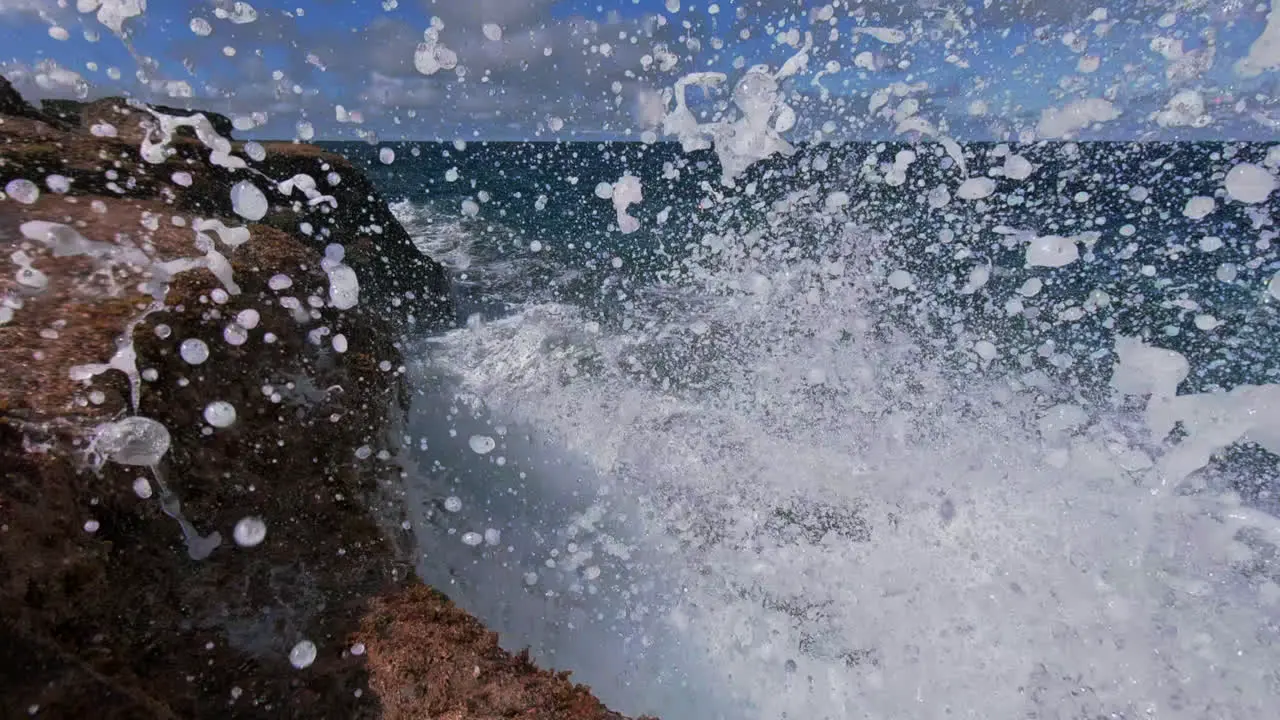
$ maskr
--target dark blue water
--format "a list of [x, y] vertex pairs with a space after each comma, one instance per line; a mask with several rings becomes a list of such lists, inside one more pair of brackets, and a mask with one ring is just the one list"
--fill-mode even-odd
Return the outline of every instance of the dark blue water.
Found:
[[[843, 218], [880, 234], [881, 252], [915, 277], [918, 292], [945, 299], [946, 313], [904, 313], [903, 319], [929, 335], [958, 323], [986, 329], [1028, 353], [1053, 354], [1044, 344], [1070, 351], [1071, 363], [1054, 362], [1050, 371], [1069, 382], [1086, 382], [1112, 363], [1091, 353], [1116, 334], [1139, 335], [1186, 355], [1195, 369], [1184, 391], [1200, 391], [1273, 381], [1280, 370], [1275, 338], [1280, 316], [1265, 287], [1279, 267], [1272, 218], [1280, 199], [1251, 207], [1222, 199], [1222, 177], [1237, 162], [1264, 163], [1269, 146], [1255, 143], [1045, 143], [1029, 145], [975, 143], [964, 146], [965, 162], [972, 177], [1002, 166], [1006, 153], [1019, 153], [1037, 167], [1029, 179], [996, 178], [995, 194], [981, 202], [954, 200], [938, 210], [928, 206], [927, 192], [942, 184], [954, 190], [963, 177], [941, 146], [891, 143], [800, 146], [796, 156], [759, 162], [732, 188], [721, 187], [719, 165], [712, 151], [682, 153], [678, 145], [622, 143], [397, 143], [391, 166], [378, 161], [379, 146], [346, 142], [333, 147], [370, 171], [387, 197], [429, 207], [460, 222], [481, 262], [532, 260], [523, 279], [494, 296], [486, 287], [463, 296], [460, 321], [477, 311], [491, 317], [532, 298], [575, 304], [606, 324], [619, 322], [632, 307], [621, 301], [638, 289], [671, 281], [672, 271], [709, 237], [765, 229], [770, 241], [793, 244], [796, 257], [816, 257], [844, 229], [822, 210], [822, 198], [835, 191], [850, 196]], [[1060, 269], [1025, 268], [1023, 245], [1007, 241], [1006, 229], [1069, 236], [1092, 231], [1098, 238], [1080, 260]], [[642, 179], [645, 201], [630, 208], [641, 229], [627, 236], [618, 231], [612, 204], [595, 196], [596, 184], [614, 182], [627, 172]], [[813, 218], [772, 228], [768, 220], [772, 204], [806, 190], [815, 196]], [[1096, 290], [1105, 293], [1111, 304], [1072, 323], [1047, 322], [1044, 313], [1076, 303]], [[906, 148], [919, 155], [900, 186], [867, 177]], [[1033, 274], [1045, 283], [1030, 313], [1008, 313], [1003, 304]], [[1198, 221], [1182, 213], [1190, 197], [1219, 195], [1215, 212]], [[976, 263], [991, 266], [990, 280], [979, 293], [960, 293]], [[1222, 325], [1207, 333], [1194, 325], [1197, 314], [1212, 314]], [[477, 217], [464, 217], [461, 206], [469, 198], [482, 208]], [[1221, 247], [1206, 253], [1198, 245], [1204, 237], [1219, 238]], [[445, 178], [456, 167], [457, 181]]]

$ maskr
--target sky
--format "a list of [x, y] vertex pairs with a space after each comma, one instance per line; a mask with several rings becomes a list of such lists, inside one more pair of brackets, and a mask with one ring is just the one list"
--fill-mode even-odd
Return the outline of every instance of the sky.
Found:
[[813, 37], [801, 71], [780, 82], [784, 100], [798, 120], [785, 134], [791, 140], [872, 140], [943, 134], [960, 140], [1277, 138], [1280, 134], [1280, 96], [1268, 53], [1273, 40], [1280, 47], [1280, 19], [1267, 35], [1268, 4], [1233, 0], [807, 0], [152, 0], [0, 0], [0, 71], [30, 98], [89, 98], [117, 95], [220, 112], [236, 118], [240, 137], [391, 140], [414, 139], [665, 139], [662, 122], [675, 81], [690, 72], [722, 71], [729, 79], [719, 91], [690, 90], [688, 99], [701, 120], [733, 119], [732, 87], [755, 65], [775, 71]]

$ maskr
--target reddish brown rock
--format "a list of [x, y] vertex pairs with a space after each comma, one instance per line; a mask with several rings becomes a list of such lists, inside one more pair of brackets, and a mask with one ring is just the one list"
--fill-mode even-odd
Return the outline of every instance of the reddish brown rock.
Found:
[[[239, 293], [229, 292], [210, 269], [189, 269], [173, 277], [158, 309], [147, 289], [159, 263], [203, 256], [191, 223], [202, 217], [243, 225], [229, 210], [229, 184], [249, 175], [208, 166], [208, 150], [193, 140], [175, 139], [176, 153], [160, 166], [140, 162], [136, 145], [67, 129], [36, 113], [0, 117], [0, 188], [16, 178], [36, 182], [43, 191], [34, 204], [0, 200], [0, 205], [0, 496], [0, 717], [132, 718], [317, 717], [612, 718], [585, 690], [501, 651], [477, 622], [413, 581], [392, 496], [397, 448], [386, 431], [405, 407], [398, 339], [414, 314], [417, 327], [439, 327], [451, 314], [443, 270], [420, 255], [361, 175], [342, 159], [302, 145], [269, 146], [270, 173], [338, 171], [343, 179], [336, 212], [277, 203], [240, 247], [215, 246], [230, 264]], [[94, 451], [95, 427], [135, 414], [163, 423], [173, 440], [157, 472], [106, 462]], [[347, 312], [326, 305], [328, 279], [321, 267], [323, 247], [340, 237], [362, 283], [361, 304]], [[181, 500], [181, 514], [200, 533], [220, 532], [223, 543], [204, 561], [187, 556], [183, 529], [158, 500], [160, 480]], [[56, 256], [38, 234], [21, 230], [31, 220], [62, 224], [95, 244], [93, 253]], [[106, 362], [129, 341], [137, 354], [138, 406], [127, 374], [113, 368], [90, 376], [77, 366]], [[266, 541], [242, 548], [231, 539], [237, 522], [250, 515], [266, 522]], [[237, 412], [234, 425], [213, 429], [201, 414], [212, 401], [230, 402]], [[316, 645], [316, 660], [301, 670], [290, 663], [289, 650], [304, 639]], [[178, 347], [189, 338], [206, 343], [210, 357], [197, 365], [183, 360]], [[68, 193], [49, 191], [45, 179], [55, 173], [71, 181]], [[299, 233], [301, 222], [331, 229], [329, 240]], [[280, 273], [290, 277], [290, 287], [273, 289], [267, 280]], [[200, 179], [187, 188], [171, 176], [180, 170]], [[348, 652], [356, 641], [367, 643], [367, 656]], [[338, 333], [346, 340], [345, 353], [332, 344]], [[143, 477], [151, 497], [134, 492]], [[24, 265], [48, 278], [44, 288]]]
[[[113, 97], [84, 105], [78, 127], [69, 129], [34, 110], [32, 115], [0, 117], [0, 186], [15, 178], [25, 178], [46, 192], [47, 177], [52, 174], [67, 178], [72, 196], [86, 195], [157, 200], [190, 217], [223, 218], [231, 226], [245, 223], [234, 214], [229, 190], [236, 182], [247, 180], [259, 187], [270, 201], [270, 211], [260, 222], [288, 233], [321, 255], [331, 242], [345, 246], [347, 262], [361, 279], [361, 301], [354, 314], [391, 319], [400, 327], [422, 332], [454, 322], [448, 278], [443, 267], [422, 255], [369, 180], [345, 158], [313, 146], [285, 142], [264, 144], [265, 158], [256, 162], [243, 152], [244, 143], [234, 143], [235, 156], [247, 162], [249, 170], [232, 170], [210, 162], [210, 150], [197, 140], [179, 133], [165, 162], [156, 165], [143, 161], [138, 153], [143, 136], [156, 124], [154, 115]], [[297, 189], [287, 199], [272, 186], [302, 174], [310, 176], [318, 194], [332, 196], [337, 203], [312, 203]], [[115, 135], [98, 137], [89, 134], [90, 127], [107, 124]]]
[[622, 716], [608, 710], [583, 686], [570, 683], [567, 674], [536, 669], [525, 652], [514, 656], [499, 648], [496, 634], [486, 630], [477, 620], [454, 606], [444, 595], [427, 587], [417, 587], [375, 601], [364, 617], [355, 639], [364, 645], [369, 659], [370, 683], [382, 701], [386, 720], [415, 720], [421, 718], [448, 718], [452, 720], [497, 720], [501, 718], [519, 718], [523, 720], [622, 720]]

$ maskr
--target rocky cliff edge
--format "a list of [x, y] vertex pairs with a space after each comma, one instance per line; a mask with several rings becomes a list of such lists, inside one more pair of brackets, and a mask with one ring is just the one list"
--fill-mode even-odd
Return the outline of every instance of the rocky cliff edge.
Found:
[[396, 500], [396, 448], [385, 432], [405, 406], [403, 334], [448, 326], [453, 317], [443, 268], [420, 254], [366, 178], [343, 158], [303, 144], [234, 142], [226, 125], [201, 115], [106, 100], [45, 114], [0, 83], [0, 372], [0, 617], [0, 717], [317, 717], [615, 719], [585, 688], [499, 649], [495, 636], [440, 594], [417, 583], [405, 558]]

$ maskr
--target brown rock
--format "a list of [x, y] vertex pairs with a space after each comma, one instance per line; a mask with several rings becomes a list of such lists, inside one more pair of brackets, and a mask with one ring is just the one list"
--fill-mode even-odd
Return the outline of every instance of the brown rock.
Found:
[[[207, 561], [189, 559], [179, 524], [162, 511], [158, 498], [140, 499], [132, 488], [137, 477], [146, 477], [159, 496], [158, 481], [145, 470], [106, 462], [97, 473], [85, 467], [93, 426], [130, 413], [130, 384], [114, 370], [83, 384], [70, 380], [70, 367], [110, 359], [122, 331], [151, 300], [134, 289], [143, 278], [134, 265], [104, 268], [87, 256], [55, 258], [28, 243], [36, 267], [50, 278], [46, 291], [26, 294], [9, 273], [0, 278], [0, 294], [23, 297], [12, 321], [0, 327], [0, 377], [4, 377], [0, 496], [0, 610], [8, 620], [6, 647], [22, 648], [21, 657], [0, 671], [7, 683], [1, 701], [39, 706], [51, 717], [225, 716], [324, 716], [338, 708], [349, 717], [376, 714], [376, 699], [353, 694], [364, 686], [361, 663], [341, 660], [342, 637], [359, 616], [367, 594], [397, 586], [409, 577], [382, 528], [367, 509], [388, 469], [379, 460], [361, 461], [353, 452], [364, 444], [378, 449], [400, 385], [378, 362], [400, 362], [388, 327], [345, 320], [326, 308], [320, 322], [349, 338], [347, 354], [317, 347], [265, 283], [274, 272], [289, 273], [297, 295], [320, 294], [326, 281], [315, 252], [281, 232], [263, 227], [230, 257], [241, 292], [220, 306], [210, 299], [221, 284], [206, 270], [189, 271], [173, 280], [166, 309], [150, 315], [133, 332], [141, 370], [156, 370], [155, 382], [144, 382], [139, 413], [169, 427], [173, 445], [161, 470], [188, 520], [202, 533], [220, 531], [224, 542]], [[120, 246], [149, 244], [160, 261], [190, 255], [191, 230], [165, 225], [152, 232], [138, 226], [140, 213], [167, 211], [162, 203], [98, 198], [99, 207], [47, 195], [33, 206], [0, 210], [0, 227], [8, 232], [29, 218], [53, 218], [79, 228], [85, 237]], [[246, 515], [263, 518], [269, 538], [260, 548], [237, 548], [232, 540], [234, 525]], [[206, 434], [200, 413], [214, 400], [230, 401], [238, 412], [235, 425]], [[261, 318], [244, 345], [230, 345], [222, 333], [241, 310], [257, 311]], [[289, 666], [288, 651], [302, 638], [316, 642], [322, 658], [304, 673]], [[194, 367], [181, 359], [177, 344], [192, 337], [208, 344], [210, 359]], [[268, 385], [281, 394], [278, 402], [262, 390]]]
[[[156, 124], [148, 111], [130, 106], [118, 98], [107, 98], [84, 106], [79, 131], [63, 130], [47, 118], [7, 118], [0, 136], [0, 186], [15, 178], [25, 178], [43, 188], [50, 173], [68, 178], [71, 194], [150, 199], [161, 198], [175, 209], [207, 218], [225, 218], [229, 226], [245, 224], [233, 211], [229, 190], [237, 181], [250, 180], [265, 193], [272, 207], [260, 222], [291, 234], [321, 254], [330, 242], [344, 245], [347, 262], [361, 280], [361, 299], [356, 314], [393, 319], [398, 326], [426, 330], [453, 323], [453, 308], [446, 271], [419, 251], [367, 178], [343, 157], [312, 146], [287, 143], [267, 143], [263, 162], [248, 161], [252, 170], [232, 170], [209, 163], [210, 151], [195, 139], [179, 137], [172, 143], [173, 152], [162, 165], [143, 162], [138, 151], [143, 138]], [[306, 173], [315, 183], [317, 193], [333, 197], [336, 207], [327, 202], [313, 204], [297, 189], [288, 198], [275, 190], [275, 183], [293, 178]], [[93, 137], [84, 131], [102, 122], [114, 127], [115, 137]], [[191, 179], [188, 186], [175, 181], [177, 172]], [[242, 144], [235, 144], [237, 158], [245, 159]]]
[[415, 720], [421, 718], [456, 718], [460, 720], [497, 720], [504, 717], [532, 720], [622, 720], [622, 716], [608, 710], [583, 686], [570, 683], [567, 674], [536, 669], [525, 653], [513, 656], [499, 648], [496, 634], [486, 630], [476, 619], [457, 608], [445, 595], [426, 587], [417, 587], [374, 601], [354, 639], [364, 644], [369, 658], [370, 684], [382, 700], [386, 720]]
[[[275, 205], [242, 246], [213, 245], [231, 266], [234, 289], [205, 267], [175, 273], [157, 306], [151, 293], [162, 264], [205, 258], [192, 225], [200, 217], [245, 224], [230, 212], [229, 185], [254, 175], [209, 165], [208, 150], [194, 140], [175, 140], [175, 153], [159, 166], [140, 161], [136, 144], [71, 130], [37, 113], [0, 117], [0, 185], [24, 177], [44, 190], [34, 204], [0, 203], [0, 420], [0, 718], [37, 713], [53, 718], [420, 717], [427, 706], [460, 718], [613, 718], [582, 688], [502, 652], [476, 622], [412, 580], [390, 491], [398, 472], [387, 430], [405, 408], [398, 335], [413, 313], [418, 327], [438, 327], [452, 317], [444, 272], [417, 251], [364, 178], [342, 159], [305, 146], [273, 145], [258, 169], [275, 177], [300, 172], [341, 174], [335, 211], [289, 204], [264, 186]], [[160, 422], [171, 434], [171, 447], [154, 471], [103, 460], [94, 443], [98, 426], [135, 414]], [[323, 247], [339, 238], [362, 283], [361, 304], [347, 312], [326, 305], [328, 279], [321, 267]], [[25, 222], [57, 222], [95, 245], [59, 255]], [[236, 546], [233, 527], [246, 516], [264, 520], [267, 539], [255, 547]], [[184, 536], [220, 532], [223, 542], [203, 561], [190, 558]], [[213, 401], [232, 403], [235, 424], [213, 429], [202, 414]], [[136, 353], [137, 377], [99, 366], [130, 345]], [[304, 639], [317, 647], [315, 663], [300, 670], [289, 663], [290, 649]], [[209, 360], [191, 365], [178, 351], [184, 339], [206, 343]], [[185, 529], [160, 500], [166, 489], [180, 500]], [[102, 113], [123, 117], [120, 106], [87, 106], [81, 124]], [[53, 173], [71, 182], [65, 195], [44, 189]], [[357, 638], [366, 638], [368, 658], [347, 652]], [[291, 287], [272, 290], [268, 279], [287, 274]], [[190, 187], [172, 177], [176, 171], [193, 175]], [[332, 345], [338, 333], [346, 339], [345, 353]]]

